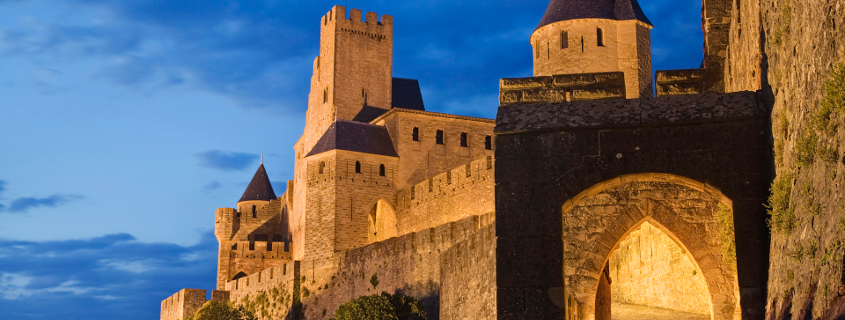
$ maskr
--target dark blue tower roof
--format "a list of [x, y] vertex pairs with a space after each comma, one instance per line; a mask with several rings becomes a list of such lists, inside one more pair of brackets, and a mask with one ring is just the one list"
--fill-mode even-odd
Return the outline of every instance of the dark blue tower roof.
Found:
[[619, 20], [639, 20], [649, 25], [653, 25], [644, 14], [637, 0], [552, 0], [549, 5], [545, 14], [537, 28], [538, 29], [549, 24], [561, 21], [593, 18]]
[[265, 169], [262, 163], [254, 175], [246, 190], [238, 202], [258, 200], [265, 201], [269, 201], [277, 198], [276, 194], [275, 194]]

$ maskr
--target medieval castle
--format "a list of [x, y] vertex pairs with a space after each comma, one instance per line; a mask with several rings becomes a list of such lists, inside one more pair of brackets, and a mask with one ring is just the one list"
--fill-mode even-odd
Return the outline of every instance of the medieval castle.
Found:
[[[770, 74], [783, 42], [781, 1], [703, 0], [704, 55], [701, 69], [658, 71], [652, 78], [650, 36], [653, 26], [636, 0], [553, 0], [529, 40], [533, 48], [534, 77], [501, 79], [499, 112], [495, 120], [426, 111], [417, 80], [392, 77], [393, 17], [336, 6], [320, 19], [320, 55], [314, 60], [305, 129], [295, 148], [295, 175], [280, 195], [272, 188], [262, 162], [235, 208], [219, 208], [215, 214], [215, 234], [219, 242], [217, 285], [210, 299], [244, 306], [262, 319], [329, 319], [339, 305], [363, 295], [394, 291], [419, 298], [431, 319], [533, 319], [610, 320], [658, 309], [686, 319], [738, 320], [743, 319], [836, 319], [828, 310], [845, 307], [842, 246], [833, 246], [845, 231], [836, 228], [838, 204], [843, 204], [841, 189], [845, 159], [808, 165], [815, 170], [834, 170], [833, 176], [801, 175], [801, 167], [784, 165], [783, 154], [799, 142], [787, 132], [803, 127], [801, 113], [783, 106], [784, 90], [802, 91]], [[801, 212], [792, 228], [781, 234], [778, 206], [769, 201], [772, 180], [787, 171], [809, 186], [807, 193], [827, 194], [799, 239]], [[184, 289], [161, 302], [161, 320], [187, 319], [206, 302], [206, 290]], [[801, 244], [807, 232], [825, 254], [825, 261], [790, 262], [785, 252]], [[796, 193], [785, 194], [790, 210], [806, 205]], [[824, 53], [820, 63], [830, 70], [843, 49], [838, 54]], [[786, 119], [786, 127], [773, 131], [773, 118]], [[835, 26], [839, 5], [825, 13]], [[780, 44], [766, 42], [774, 31], [780, 32]]]

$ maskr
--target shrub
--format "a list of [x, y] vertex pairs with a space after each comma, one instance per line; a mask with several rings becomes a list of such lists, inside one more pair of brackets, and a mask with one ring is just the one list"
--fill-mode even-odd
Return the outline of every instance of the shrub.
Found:
[[798, 140], [795, 146], [796, 160], [800, 165], [804, 166], [812, 164], [815, 160], [816, 148], [819, 138], [815, 131], [811, 129], [807, 128], [801, 135]]
[[251, 312], [244, 310], [244, 307], [235, 308], [225, 303], [214, 301], [209, 301], [204, 304], [202, 308], [193, 315], [187, 318], [186, 320], [258, 320]]
[[769, 215], [769, 224], [772, 230], [783, 233], [787, 233], [791, 232], [795, 225], [796, 218], [794, 212], [794, 207], [790, 200], [792, 189], [792, 174], [782, 174], [773, 182], [770, 189], [771, 193], [767, 206]]
[[392, 295], [385, 292], [379, 295], [362, 296], [338, 307], [332, 320], [427, 320], [427, 317], [420, 304], [415, 298], [398, 294]]

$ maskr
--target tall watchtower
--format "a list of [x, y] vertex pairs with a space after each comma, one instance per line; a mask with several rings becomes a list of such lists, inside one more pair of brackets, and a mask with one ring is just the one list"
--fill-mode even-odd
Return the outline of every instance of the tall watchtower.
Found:
[[609, 72], [624, 72], [627, 99], [652, 96], [652, 85], [650, 39], [650, 31], [653, 26], [643, 12], [636, 0], [552, 0], [542, 20], [530, 39], [534, 52], [534, 76], [548, 76], [552, 75]]
[[304, 139], [305, 152], [309, 151], [312, 146], [336, 119], [368, 122], [382, 113], [391, 110], [392, 76], [393, 18], [388, 15], [382, 15], [379, 21], [377, 13], [367, 12], [362, 21], [362, 10], [351, 9], [347, 20], [345, 7], [336, 6], [321, 18], [321, 31], [320, 54], [314, 61]]

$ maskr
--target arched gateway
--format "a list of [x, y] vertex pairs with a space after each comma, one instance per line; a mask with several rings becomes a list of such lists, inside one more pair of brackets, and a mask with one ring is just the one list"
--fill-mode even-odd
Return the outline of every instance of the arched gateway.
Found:
[[[553, 103], [517, 103], [501, 106], [497, 118], [496, 182], [497, 288], [497, 310], [499, 319], [543, 319], [598, 320], [604, 313], [596, 313], [597, 295], [604, 268], [619, 249], [620, 240], [646, 222], [668, 236], [695, 268], [688, 275], [703, 278], [709, 315], [714, 320], [743, 319], [764, 319], [769, 245], [765, 203], [773, 173], [768, 114], [755, 92], [671, 96], [625, 100], [580, 101]], [[735, 237], [720, 234], [720, 212], [724, 206], [731, 213], [725, 221], [734, 223]], [[732, 260], [722, 255], [722, 243], [735, 244], [736, 272], [732, 270]], [[607, 271], [612, 297], [614, 280], [614, 268]]]

